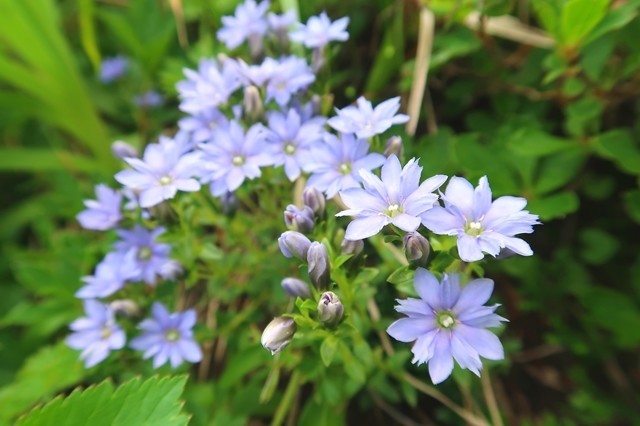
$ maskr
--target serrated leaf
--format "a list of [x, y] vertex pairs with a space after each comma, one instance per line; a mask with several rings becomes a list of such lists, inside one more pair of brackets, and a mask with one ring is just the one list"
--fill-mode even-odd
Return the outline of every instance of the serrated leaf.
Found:
[[35, 409], [16, 423], [21, 426], [67, 426], [85, 424], [95, 426], [120, 424], [129, 426], [146, 425], [176, 426], [187, 425], [189, 417], [181, 412], [182, 404], [180, 400], [187, 378], [181, 375], [180, 377], [154, 377], [144, 380], [137, 378], [130, 380], [115, 388], [111, 381], [104, 381], [96, 386], [83, 390], [77, 389], [66, 397], [58, 397], [46, 405]]

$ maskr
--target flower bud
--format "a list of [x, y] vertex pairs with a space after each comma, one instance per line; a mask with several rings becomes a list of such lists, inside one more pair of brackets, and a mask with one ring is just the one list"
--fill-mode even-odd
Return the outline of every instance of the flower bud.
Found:
[[430, 253], [430, 242], [423, 236], [415, 231], [411, 233], [408, 233], [403, 237], [405, 254], [408, 261], [417, 266], [426, 266], [427, 261]]
[[285, 257], [290, 258], [294, 256], [302, 260], [306, 260], [311, 242], [307, 237], [300, 233], [295, 231], [286, 231], [279, 237], [278, 242], [281, 251]]
[[284, 212], [284, 220], [286, 225], [292, 229], [299, 232], [306, 233], [312, 231], [314, 226], [314, 217], [313, 212], [310, 208], [306, 206], [302, 209], [301, 209], [294, 205], [288, 205]]
[[359, 255], [363, 251], [364, 245], [364, 240], [350, 240], [344, 239], [341, 243], [341, 253], [346, 255], [347, 254], [351, 254], [355, 256]]
[[320, 321], [329, 326], [334, 326], [338, 324], [342, 318], [344, 313], [344, 307], [337, 295], [331, 291], [327, 291], [322, 294], [319, 301], [317, 309], [319, 318]]
[[244, 95], [243, 104], [245, 115], [253, 119], [255, 119], [263, 115], [264, 109], [262, 99], [259, 90], [255, 86], [251, 85], [244, 89]]
[[128, 299], [122, 300], [115, 300], [109, 303], [109, 306], [115, 315], [121, 315], [127, 317], [135, 317], [139, 315], [141, 311], [139, 305], [133, 301]]
[[307, 255], [308, 269], [309, 277], [312, 283], [319, 289], [323, 289], [328, 286], [330, 279], [330, 266], [328, 250], [321, 242], [313, 242], [309, 247]]
[[317, 188], [309, 187], [304, 190], [302, 195], [303, 199], [303, 204], [307, 207], [309, 207], [316, 216], [321, 216], [324, 214], [326, 201], [324, 195]]
[[233, 192], [227, 191], [226, 193], [218, 197], [220, 201], [223, 213], [228, 216], [232, 216], [236, 211], [239, 205], [239, 201]]
[[397, 136], [392, 136], [387, 142], [385, 147], [384, 154], [387, 157], [393, 154], [400, 158], [402, 157], [403, 153], [403, 146], [401, 137]]
[[138, 157], [139, 153], [137, 149], [125, 142], [120, 140], [117, 140], [112, 143], [111, 148], [113, 155], [118, 158], [122, 159], [132, 157]]
[[294, 298], [299, 297], [303, 299], [310, 299], [312, 296], [311, 289], [310, 291], [308, 284], [298, 278], [289, 277], [282, 280], [281, 285], [285, 292], [290, 296]]
[[297, 328], [295, 322], [292, 318], [280, 317], [276, 317], [270, 322], [264, 330], [261, 337], [261, 343], [264, 348], [270, 351], [273, 356], [280, 351], [290, 343], [294, 334], [295, 334]]

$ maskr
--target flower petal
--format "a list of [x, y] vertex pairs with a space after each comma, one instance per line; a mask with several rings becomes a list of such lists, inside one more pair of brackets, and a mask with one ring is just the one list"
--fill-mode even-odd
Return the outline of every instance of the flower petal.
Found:
[[457, 302], [453, 308], [456, 313], [462, 313], [474, 307], [479, 307], [485, 304], [491, 295], [494, 287], [494, 282], [489, 279], [474, 279], [463, 287], [462, 292]]
[[442, 304], [440, 297], [440, 285], [437, 278], [429, 271], [423, 268], [419, 268], [415, 270], [414, 279], [414, 287], [418, 295], [434, 310], [441, 308]]
[[487, 359], [494, 360], [499, 360], [504, 359], [504, 349], [498, 337], [493, 333], [484, 329], [467, 326], [463, 324], [459, 324], [455, 331], [458, 336], [463, 339], [478, 352], [479, 355]]
[[454, 366], [449, 336], [449, 332], [440, 331], [434, 339], [433, 354], [432, 358], [428, 362], [430, 376], [434, 384], [442, 383], [451, 373]]
[[350, 240], [361, 240], [372, 236], [378, 233], [387, 223], [387, 217], [380, 215], [370, 216], [355, 219], [347, 227], [345, 235], [345, 239]]
[[426, 318], [401, 318], [390, 325], [387, 329], [387, 333], [396, 340], [403, 342], [411, 342], [431, 331], [436, 328], [435, 319], [430, 320]]
[[460, 258], [466, 262], [472, 262], [480, 260], [485, 256], [480, 249], [476, 237], [471, 236], [466, 234], [463, 234], [458, 237], [457, 244]]

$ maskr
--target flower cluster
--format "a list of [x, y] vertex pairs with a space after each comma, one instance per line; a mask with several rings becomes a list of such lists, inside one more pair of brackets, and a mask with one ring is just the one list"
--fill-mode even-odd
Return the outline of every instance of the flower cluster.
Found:
[[[228, 55], [202, 59], [195, 69], [184, 69], [185, 79], [176, 84], [183, 114], [174, 137], [161, 136], [157, 142], [148, 144], [142, 153], [120, 141], [113, 151], [128, 166], [114, 176], [122, 188], [117, 191], [101, 184], [96, 187], [96, 200], [87, 201], [77, 220], [88, 230], [114, 230], [119, 239], [91, 275], [83, 278], [85, 284], [76, 295], [84, 300], [86, 316], [72, 323], [68, 344], [81, 351], [87, 366], [95, 365], [126, 344], [126, 331], [116, 322], [119, 314], [131, 315], [132, 309], [120, 309], [123, 300], [97, 301], [146, 286], [147, 296], [161, 282], [179, 279], [183, 266], [170, 256], [173, 247], [160, 239], [172, 233], [171, 225], [163, 226], [164, 213], [181, 204], [173, 199], [202, 191], [218, 199], [224, 212], [237, 195], [238, 189], [265, 174], [277, 176], [279, 186], [287, 180], [305, 185], [301, 203], [288, 205], [282, 215], [287, 229], [277, 241], [283, 255], [301, 263], [311, 284], [298, 277], [283, 277], [282, 288], [290, 296], [318, 303], [314, 321], [331, 330], [350, 320], [346, 305], [351, 301], [334, 281], [345, 275], [335, 269], [365, 250], [365, 240], [385, 232], [402, 241], [407, 261], [415, 271], [415, 289], [420, 298], [400, 300], [396, 311], [408, 315], [389, 326], [388, 333], [401, 342], [413, 342], [414, 363], [428, 363], [432, 380], [438, 384], [451, 374], [454, 361], [478, 375], [482, 365], [480, 358], [501, 359], [504, 351], [497, 337], [484, 328], [497, 326], [506, 319], [494, 314], [498, 305], [484, 306], [493, 292], [493, 281], [452, 273], [443, 276], [441, 282], [428, 270], [431, 248], [440, 250], [447, 238], [456, 237], [458, 254], [444, 253], [452, 259], [446, 270], [466, 270], [463, 262], [474, 262], [506, 251], [526, 256], [533, 254], [527, 243], [516, 235], [532, 232], [539, 218], [525, 210], [526, 199], [506, 196], [493, 200], [486, 176], [475, 189], [465, 178], [452, 177], [441, 192], [448, 176], [436, 175], [423, 179], [419, 160], [413, 157], [403, 165], [401, 139], [392, 137], [383, 152], [380, 137], [393, 126], [408, 122], [409, 116], [399, 113], [401, 105], [399, 96], [374, 105], [362, 96], [352, 105], [336, 108], [334, 117], [323, 116], [332, 106], [315, 91], [330, 43], [349, 39], [347, 17], [332, 22], [325, 12], [301, 24], [291, 12], [278, 15], [269, 12], [270, 2], [247, 0], [238, 6], [233, 16], [224, 17], [217, 38], [229, 50]], [[193, 309], [171, 314], [164, 305], [143, 299], [153, 315], [138, 324], [142, 333], [129, 342], [130, 347], [153, 359], [154, 367], [200, 361], [202, 354], [192, 332], [197, 316]], [[274, 354], [290, 344], [298, 327], [288, 314], [274, 319], [262, 335], [262, 345]], [[351, 216], [339, 249], [330, 244], [342, 233], [337, 217]], [[327, 214], [327, 198], [347, 209]]]

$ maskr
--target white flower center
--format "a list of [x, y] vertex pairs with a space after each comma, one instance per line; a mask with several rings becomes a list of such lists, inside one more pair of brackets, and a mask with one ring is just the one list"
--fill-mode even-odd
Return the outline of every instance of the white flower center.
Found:
[[294, 154], [296, 150], [296, 146], [291, 143], [287, 143], [284, 147], [284, 150], [285, 154], [290, 155]]
[[448, 311], [444, 311], [437, 314], [436, 317], [437, 322], [440, 327], [441, 328], [446, 329], [450, 329], [454, 326], [456, 322], [455, 318], [452, 313]]
[[402, 207], [397, 204], [393, 204], [389, 205], [386, 211], [386, 214], [391, 217], [395, 217], [398, 214], [403, 212]]
[[237, 155], [233, 157], [232, 160], [233, 165], [238, 166], [244, 165], [245, 159], [243, 156]]
[[481, 222], [477, 221], [467, 222], [466, 228], [465, 230], [468, 235], [475, 236], [479, 236], [482, 232], [482, 226]]
[[165, 334], [165, 339], [170, 342], [174, 342], [178, 340], [180, 338], [180, 334], [177, 329], [169, 329]]
[[342, 163], [339, 167], [339, 171], [344, 175], [350, 174], [352, 169], [350, 164], [346, 162], [344, 163]]
[[161, 177], [160, 176], [159, 183], [164, 186], [168, 185], [172, 182], [172, 178], [169, 176], [166, 175]]
[[100, 335], [101, 339], [105, 340], [109, 338], [111, 336], [112, 332], [111, 328], [105, 325], [102, 329]]
[[150, 247], [146, 246], [140, 248], [138, 254], [138, 259], [143, 260], [149, 260], [152, 256], [153, 253]]

